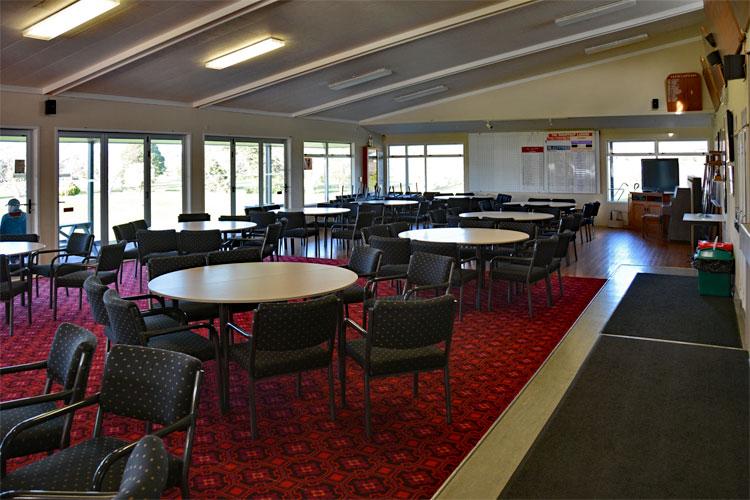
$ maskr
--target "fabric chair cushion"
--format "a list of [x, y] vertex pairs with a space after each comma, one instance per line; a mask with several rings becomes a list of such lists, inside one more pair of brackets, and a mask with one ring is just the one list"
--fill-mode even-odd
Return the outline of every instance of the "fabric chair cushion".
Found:
[[[513, 281], [526, 281], [529, 265], [513, 264], [507, 264], [503, 263], [496, 266], [492, 271], [492, 275], [493, 279]], [[531, 281], [534, 282], [543, 279], [547, 274], [547, 269], [542, 267], [536, 267], [532, 269], [531, 276]]]
[[189, 330], [162, 335], [149, 339], [147, 346], [153, 348], [182, 353], [195, 357], [201, 361], [205, 361], [213, 359], [215, 353], [213, 345], [208, 339], [196, 333]]
[[158, 252], [153, 252], [145, 256], [145, 261], [147, 262], [150, 258], [167, 257], [176, 256], [180, 253], [176, 250], [172, 251]]
[[[370, 374], [375, 376], [403, 372], [412, 372], [420, 370], [441, 369], [446, 365], [445, 351], [435, 346], [428, 346], [411, 349], [393, 349], [373, 347], [371, 351], [370, 365]], [[365, 359], [366, 339], [356, 339], [346, 343], [346, 351], [357, 363], [364, 367]]]
[[[43, 423], [26, 430], [15, 437], [8, 451], [8, 458], [21, 456], [54, 449], [60, 446], [64, 422], [64, 418], [58, 418]], [[27, 419], [55, 409], [55, 402], [47, 402], [13, 408], [0, 411], [0, 439], [4, 438], [15, 425]]]
[[392, 264], [381, 266], [377, 274], [378, 278], [379, 277], [406, 276], [408, 268], [408, 264]]
[[[256, 351], [254, 377], [258, 379], [276, 375], [327, 367], [330, 362], [330, 356], [327, 350], [319, 346], [314, 346], [309, 348], [298, 350], [274, 351]], [[235, 345], [230, 348], [230, 357], [245, 369], [250, 371], [251, 365], [249, 342]]]
[[[91, 270], [84, 270], [76, 271], [60, 276], [56, 279], [56, 282], [59, 287], [69, 287], [82, 288], [85, 281], [89, 276], [93, 275], [93, 269]], [[116, 280], [117, 274], [115, 271], [104, 271], [97, 275], [102, 283], [103, 284], [111, 284]]]
[[203, 303], [187, 301], [178, 301], [178, 308], [186, 313], [189, 321], [196, 321], [209, 320], [213, 318], [217, 318], [219, 316], [218, 305], [209, 303]]
[[477, 279], [478, 273], [476, 269], [458, 268], [454, 268], [452, 282], [452, 286], [458, 286], [469, 281]]
[[166, 314], [155, 314], [157, 315], [145, 316], [143, 318], [147, 331], [153, 331], [163, 329], [171, 328], [177, 326], [181, 323], [174, 318]]
[[[364, 287], [357, 284], [355, 284], [343, 290], [336, 293], [336, 295], [343, 303], [347, 304], [358, 303], [363, 302], [365, 291]], [[368, 297], [371, 296], [371, 292], [368, 291]]]
[[[128, 442], [110, 437], [94, 438], [63, 450], [11, 472], [3, 479], [2, 490], [42, 490], [65, 491], [86, 491], [90, 490], [93, 477], [97, 467], [102, 459], [109, 453]], [[115, 462], [110, 468], [104, 478], [102, 491], [117, 491], [126, 462], [126, 458]]]

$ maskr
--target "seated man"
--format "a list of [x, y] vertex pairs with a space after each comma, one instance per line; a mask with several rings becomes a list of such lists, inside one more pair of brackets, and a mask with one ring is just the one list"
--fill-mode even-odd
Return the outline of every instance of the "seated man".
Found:
[[25, 234], [27, 227], [27, 215], [20, 208], [20, 200], [13, 198], [7, 203], [8, 213], [4, 215], [0, 221], [0, 234], [6, 235], [15, 234]]

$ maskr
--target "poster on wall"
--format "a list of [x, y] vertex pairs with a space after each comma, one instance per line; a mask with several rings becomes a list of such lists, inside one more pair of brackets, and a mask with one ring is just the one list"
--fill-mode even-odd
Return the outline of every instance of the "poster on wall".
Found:
[[596, 182], [596, 162], [595, 133], [591, 131], [572, 131], [568, 132], [548, 132], [545, 144], [545, 152], [548, 171], [548, 191], [563, 193], [595, 193], [597, 189]]
[[539, 186], [543, 186], [544, 178], [544, 147], [538, 146], [521, 146], [522, 168], [522, 189], [527, 190], [531, 190], [538, 189]]
[[666, 81], [666, 99], [668, 112], [698, 111], [702, 110], [702, 83], [700, 74], [696, 73], [674, 73], [667, 76]]

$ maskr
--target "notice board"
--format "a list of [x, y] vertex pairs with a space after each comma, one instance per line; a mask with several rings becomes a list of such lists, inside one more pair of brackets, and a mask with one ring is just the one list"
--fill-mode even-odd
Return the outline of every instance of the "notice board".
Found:
[[469, 135], [469, 191], [489, 191], [567, 193], [594, 194], [598, 192], [598, 131], [561, 131], [539, 132], [483, 133]]

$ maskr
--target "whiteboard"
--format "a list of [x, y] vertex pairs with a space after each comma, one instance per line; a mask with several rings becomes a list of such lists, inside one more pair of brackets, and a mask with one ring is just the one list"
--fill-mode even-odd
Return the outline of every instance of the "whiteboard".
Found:
[[536, 131], [532, 132], [493, 133], [469, 134], [469, 191], [499, 191], [541, 193], [599, 193], [598, 174], [599, 159], [598, 150], [598, 131]]

